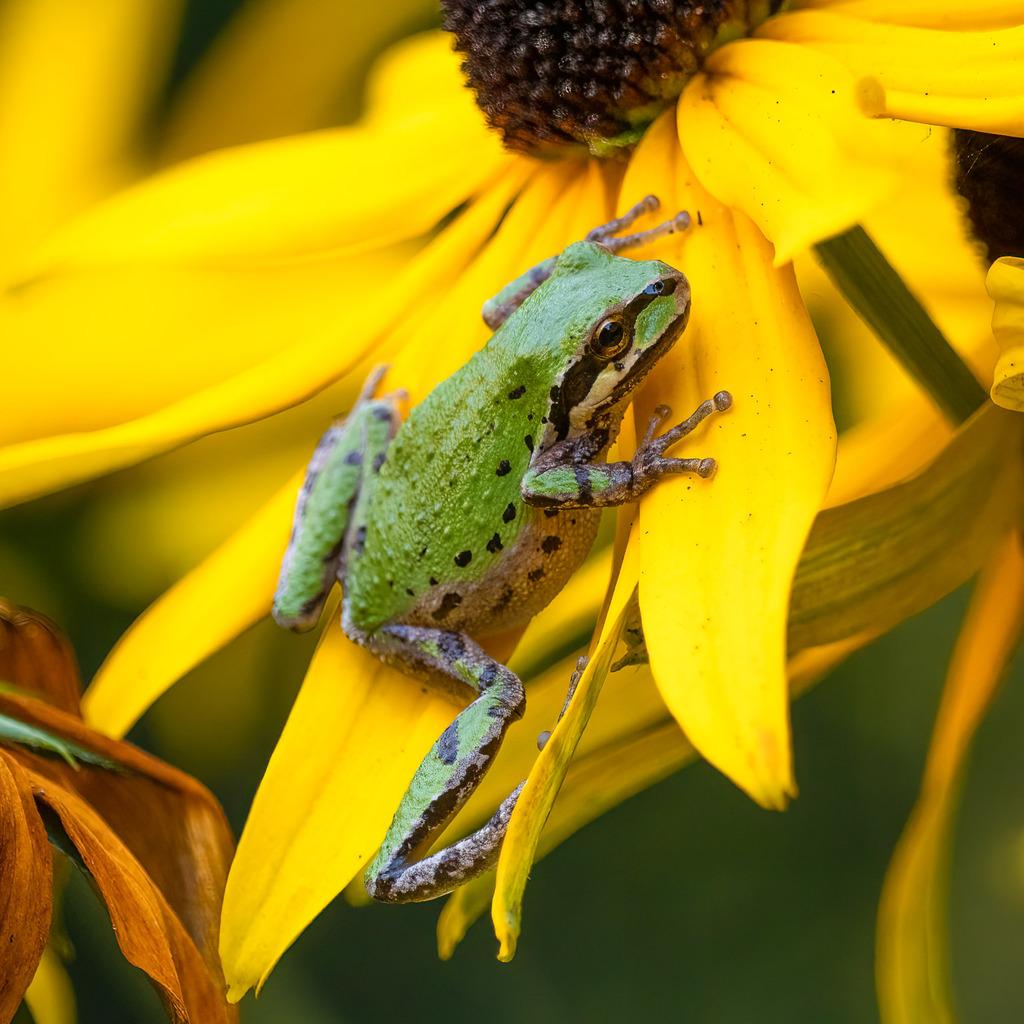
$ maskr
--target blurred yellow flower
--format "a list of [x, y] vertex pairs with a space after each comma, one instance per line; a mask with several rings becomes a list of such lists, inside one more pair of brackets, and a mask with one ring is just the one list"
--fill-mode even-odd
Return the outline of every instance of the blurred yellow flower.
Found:
[[[600, 616], [594, 590], [567, 590], [522, 640], [513, 667], [531, 668], [529, 717], [452, 831], [467, 831], [522, 775], [531, 774], [499, 863], [493, 914], [505, 957], [514, 951], [524, 882], [562, 778], [568, 782], [543, 843], [579, 827], [603, 786], [619, 800], [699, 752], [766, 807], [782, 807], [793, 790], [787, 695], [853, 649], [969, 578], [1015, 519], [1021, 486], [1013, 419], [988, 408], [953, 436], [922, 400], [902, 422], [877, 424], [851, 441], [828, 499], [836, 442], [827, 369], [791, 262], [813, 248], [875, 328], [953, 416], [964, 419], [984, 395], [908, 294], [889, 299], [915, 311], [900, 331], [886, 320], [855, 261], [881, 259], [857, 226], [879, 216], [927, 145], [937, 168], [942, 137], [924, 124], [1023, 133], [1024, 105], [1014, 79], [1024, 45], [1017, 5], [997, 0], [942, 14], [915, 0], [811, 0], [777, 15], [757, 3], [700, 54], [624, 161], [594, 159], [579, 151], [548, 160], [504, 150], [464, 88], [448, 37], [430, 33], [395, 48], [375, 68], [366, 115], [356, 125], [216, 152], [154, 176], [91, 210], [22, 258], [0, 303], [0, 328], [14, 343], [0, 472], [0, 501], [19, 502], [285, 410], [339, 381], [332, 397], [353, 395], [370, 362], [390, 361], [389, 379], [419, 400], [486, 341], [479, 305], [509, 280], [649, 192], [695, 216], [694, 230], [651, 250], [688, 274], [696, 301], [685, 343], [668, 357], [637, 403], [638, 423], [660, 402], [682, 410], [722, 387], [743, 399], [715, 433], [721, 471], [713, 488], [662, 485], [620, 522], [616, 558], [591, 569], [614, 582], [590, 666], [571, 708], [533, 769], [532, 738], [555, 718], [569, 666], [538, 655], [533, 638], [591, 628]], [[451, 718], [451, 705], [370, 658], [327, 628], [253, 807], [227, 891], [221, 949], [233, 999], [261, 983], [296, 935], [368, 862], [417, 763]], [[267, 613], [299, 476], [295, 476], [236, 533], [154, 605], [121, 640], [86, 696], [90, 721], [121, 734], [176, 680]], [[961, 348], [979, 348], [978, 296], [943, 308], [931, 252], [912, 252], [894, 239], [891, 259], [919, 268], [922, 296]], [[651, 665], [603, 678], [636, 593]], [[455, 895], [442, 921], [441, 949], [454, 945], [491, 879]], [[606, 153], [614, 140], [591, 139], [590, 149]]]

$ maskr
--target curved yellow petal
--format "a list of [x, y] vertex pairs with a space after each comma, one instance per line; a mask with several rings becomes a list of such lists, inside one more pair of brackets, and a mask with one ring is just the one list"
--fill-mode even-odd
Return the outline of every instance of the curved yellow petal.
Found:
[[919, 799], [894, 854], [884, 886], [878, 917], [876, 977], [883, 1024], [916, 1024], [921, 1021], [952, 1022], [954, 1018], [950, 993], [946, 904], [951, 839], [965, 762], [975, 731], [988, 708], [1024, 629], [1024, 559], [1018, 534], [1012, 533], [999, 545], [978, 582], [956, 644], [930, 746]]
[[45, 243], [21, 271], [19, 282], [80, 267], [124, 267], [141, 263], [233, 268], [362, 252], [423, 234], [460, 203], [475, 195], [516, 160], [485, 127], [471, 94], [458, 80], [457, 61], [445, 36], [430, 39], [450, 64], [452, 86], [443, 99], [431, 93], [429, 105], [423, 103], [416, 90], [408, 90], [404, 117], [374, 118], [372, 109], [360, 124], [232, 148], [202, 156], [165, 171], [96, 206]]
[[1024, 412], [1024, 259], [1004, 257], [992, 264], [986, 282], [989, 293], [995, 304], [992, 323], [994, 335], [1002, 350], [995, 369], [991, 393], [992, 401], [1005, 408]]
[[1024, 488], [1019, 452], [1024, 436], [1024, 420], [987, 403], [954, 436], [933, 461], [912, 477], [887, 489], [823, 511], [815, 521], [802, 554], [790, 598], [788, 632], [790, 652], [837, 641], [865, 632], [880, 633], [927, 607], [971, 577], [988, 558], [994, 543], [1020, 518]]
[[563, 715], [554, 726], [548, 741], [536, 759], [510, 819], [496, 868], [495, 890], [492, 905], [492, 920], [499, 943], [498, 959], [506, 963], [514, 957], [521, 925], [523, 895], [542, 832], [577, 747], [596, 705], [602, 686], [609, 671], [630, 601], [636, 589], [640, 557], [639, 545], [632, 543], [627, 549], [605, 620], [591, 658], [583, 671]]
[[247, 524], [146, 610], [114, 647], [83, 697], [83, 715], [90, 724], [110, 735], [123, 736], [154, 701], [189, 670], [269, 613], [282, 553], [287, 539], [300, 478], [296, 475]]
[[[243, 6], [214, 41], [182, 87], [162, 133], [161, 157], [167, 164], [217, 148], [297, 133], [352, 119], [357, 114], [365, 66], [382, 45], [412, 25], [425, 24], [432, 11], [428, 0], [393, 0], [385, 5], [325, 4], [317, 0], [257, 0]], [[271, 70], [287, 68], [286, 75]]]
[[684, 90], [677, 109], [679, 141], [696, 178], [717, 200], [744, 212], [775, 245], [775, 265], [787, 262], [804, 249], [859, 222], [897, 183], [896, 169], [877, 160], [876, 152], [885, 134], [883, 126], [864, 117], [860, 105], [878, 89], [870, 80], [855, 78], [837, 59], [810, 49], [768, 39], [756, 38], [735, 41], [714, 52]]
[[790, 6], [795, 9], [810, 10], [824, 10], [860, 18], [879, 23], [948, 29], [972, 30], [1013, 26], [1021, 23], [1021, 6], [1019, 0], [974, 0], [967, 4], [951, 4], [937, 3], [933, 0], [796, 0]]
[[183, 4], [180, 0], [99, 0], [86, 4], [57, 0], [9, 0], [0, 7], [0, 280], [26, 251], [67, 218], [121, 184], [138, 154], [142, 116], [169, 58]]
[[401, 796], [421, 759], [458, 711], [447, 699], [419, 686], [347, 640], [333, 621], [327, 628], [260, 785], [238, 847], [225, 892], [220, 950], [231, 1001], [237, 1001], [252, 987], [259, 988], [283, 952], [318, 913], [332, 900], [371, 858], [384, 835]]
[[74, 992], [69, 975], [57, 953], [48, 945], [44, 950], [31, 983], [25, 993], [24, 1000], [36, 1024], [76, 1024], [77, 1016]]
[[771, 246], [744, 214], [728, 210], [703, 190], [681, 157], [674, 161], [675, 131], [671, 118], [662, 118], [651, 129], [635, 155], [623, 187], [624, 198], [654, 191], [670, 209], [687, 209], [702, 222], [660, 255], [689, 275], [694, 307], [687, 331], [659, 368], [638, 407], [640, 426], [655, 403], [668, 404], [679, 419], [720, 389], [732, 391], [734, 408], [713, 418], [672, 455], [716, 457], [720, 466], [713, 481], [682, 478], [660, 482], [640, 503], [641, 610], [654, 676], [670, 709], [698, 750], [764, 806], [781, 807], [792, 789], [785, 667], [788, 599], [794, 571], [811, 523], [824, 498], [834, 464], [836, 437], [832, 420], [827, 370], [790, 266], [773, 269]]
[[854, 74], [874, 77], [883, 90], [866, 97], [866, 109], [875, 116], [1024, 137], [1024, 91], [1020, 87], [1024, 47], [1024, 13], [1019, 12], [1017, 22], [1010, 27], [978, 31], [959, 31], [876, 23], [824, 11], [799, 11], [768, 20], [758, 31], [763, 37], [803, 44], [842, 61]]
[[[402, 294], [402, 302], [364, 306], [339, 305], [326, 320], [296, 342], [282, 337], [281, 346], [255, 365], [242, 365], [235, 374], [145, 415], [101, 429], [45, 437], [0, 449], [0, 507], [125, 466], [184, 443], [198, 436], [258, 419], [307, 399], [360, 362], [374, 345], [387, 351], [387, 334], [401, 317], [417, 315], [418, 304], [455, 277], [469, 264], [530, 169], [527, 165], [518, 165], [497, 183], [390, 281], [394, 294]], [[80, 346], [84, 342], [72, 331], [104, 307], [106, 323], [118, 308], [113, 285], [122, 275], [114, 275], [102, 292], [83, 275], [78, 282], [78, 300], [54, 314], [56, 323], [63, 316], [66, 336]], [[164, 276], [161, 289], [149, 295], [154, 305], [170, 307], [196, 293], [187, 288], [175, 290], [174, 283]], [[45, 376], [9, 400], [16, 408], [46, 401]], [[103, 409], [103, 375], [82, 378], [82, 400]], [[145, 331], [145, 320], [135, 319], [119, 323], [121, 334]], [[244, 337], [245, 321], [237, 321], [237, 339]], [[216, 280], [205, 279], [208, 293], [216, 290]], [[141, 309], [145, 293], [140, 287], [135, 299]], [[283, 316], [288, 306], [282, 301], [277, 310]], [[320, 301], [329, 303], [330, 293], [325, 290]], [[4, 341], [35, 341], [7, 336]], [[212, 347], [219, 339], [207, 338]], [[321, 278], [326, 289], [330, 278]]]
[[386, 303], [387, 283], [399, 277], [416, 252], [408, 245], [371, 254], [308, 266], [229, 272], [183, 268], [136, 268], [124, 271], [77, 274], [53, 278], [24, 293], [0, 296], [0, 335], [4, 340], [4, 418], [0, 428], [0, 442], [9, 445], [55, 435], [98, 430], [146, 416], [234, 378], [335, 327], [335, 348], [343, 357], [349, 349], [337, 339], [341, 332], [356, 345], [368, 326], [353, 311]]
[[836, 467], [827, 495], [826, 507], [842, 505], [905, 479], [939, 454], [949, 441], [953, 431], [947, 419], [923, 393], [915, 392], [888, 413], [883, 413], [842, 433], [839, 438]]

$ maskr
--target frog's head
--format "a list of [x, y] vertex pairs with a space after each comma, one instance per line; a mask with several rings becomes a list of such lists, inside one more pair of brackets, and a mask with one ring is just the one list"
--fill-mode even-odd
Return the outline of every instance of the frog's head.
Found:
[[571, 324], [563, 334], [561, 375], [551, 391], [550, 420], [558, 437], [593, 423], [596, 416], [626, 400], [662, 356], [671, 348], [686, 326], [690, 309], [690, 287], [683, 273], [660, 261], [637, 261], [615, 255], [599, 243], [581, 242], [570, 247], [561, 255], [555, 277], [563, 278], [565, 305]]

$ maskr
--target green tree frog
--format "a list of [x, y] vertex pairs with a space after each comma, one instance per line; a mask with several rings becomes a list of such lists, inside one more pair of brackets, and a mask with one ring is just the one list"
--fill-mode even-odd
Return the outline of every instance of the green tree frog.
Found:
[[300, 494], [272, 611], [278, 624], [300, 630], [314, 626], [334, 582], [343, 586], [342, 628], [349, 638], [408, 674], [454, 689], [468, 704], [444, 731], [416, 771], [364, 881], [372, 897], [395, 903], [437, 898], [494, 865], [521, 784], [478, 831], [432, 854], [430, 846], [472, 793], [496, 756], [508, 726], [524, 714], [525, 696], [521, 680], [482, 648], [477, 640], [523, 625], [555, 596], [589, 553], [603, 507], [633, 502], [666, 474], [712, 475], [714, 459], [668, 457], [665, 452], [711, 414], [732, 404], [726, 391], [706, 401], [686, 420], [658, 435], [670, 412], [662, 406], [656, 412], [631, 462], [604, 460], [635, 389], [682, 333], [690, 311], [690, 290], [685, 275], [660, 261], [634, 261], [617, 253], [689, 225], [685, 213], [642, 233], [622, 234], [637, 218], [659, 206], [653, 196], [522, 275], [484, 305], [484, 320], [495, 331], [486, 345], [400, 420], [398, 396], [375, 396], [381, 373], [374, 374], [348, 416], [330, 426], [313, 454]]

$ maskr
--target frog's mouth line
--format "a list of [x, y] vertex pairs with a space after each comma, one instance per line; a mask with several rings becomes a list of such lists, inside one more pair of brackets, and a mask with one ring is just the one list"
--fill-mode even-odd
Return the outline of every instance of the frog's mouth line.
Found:
[[[566, 371], [561, 383], [551, 388], [551, 409], [549, 416], [558, 441], [568, 436], [571, 425], [571, 410], [580, 406], [591, 392], [599, 376], [608, 365], [608, 361], [599, 359], [588, 350]], [[636, 357], [630, 369], [593, 411], [597, 413], [616, 404], [635, 388], [638, 379], [643, 379], [653, 365], [675, 342], [685, 328], [689, 315], [689, 302], [684, 311], [675, 317], [659, 338]], [[643, 292], [624, 304], [617, 313], [632, 333], [636, 320], [649, 305], [663, 296], [655, 293]]]

